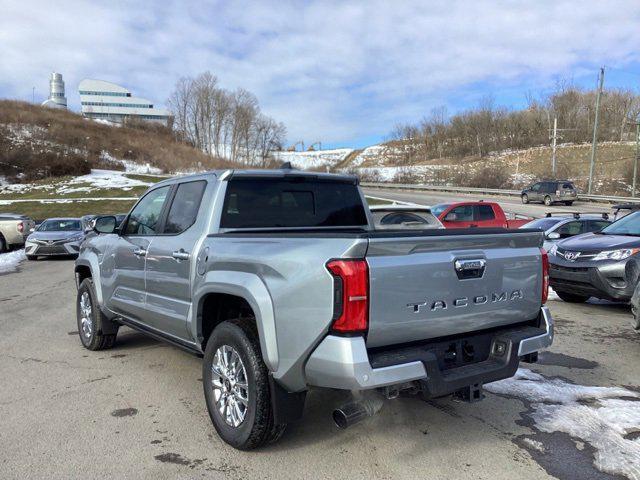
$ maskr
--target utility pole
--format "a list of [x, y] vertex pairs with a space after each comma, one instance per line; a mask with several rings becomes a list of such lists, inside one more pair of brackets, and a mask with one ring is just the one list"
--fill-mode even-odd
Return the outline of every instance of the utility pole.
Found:
[[597, 135], [598, 124], [599, 118], [599, 113], [600, 101], [602, 93], [604, 80], [604, 67], [601, 67], [599, 75], [599, 84], [597, 93], [596, 97], [595, 114], [593, 135], [590, 166], [588, 188], [588, 194], [591, 194], [592, 192], [593, 177], [596, 157]]
[[638, 163], [640, 159], [640, 116], [636, 122], [636, 149], [635, 153], [633, 173], [632, 192], [632, 197], [636, 197], [636, 182]]
[[555, 180], [556, 177], [556, 156], [557, 134], [557, 118], [558, 117], [554, 116], [553, 128], [552, 145], [552, 175]]

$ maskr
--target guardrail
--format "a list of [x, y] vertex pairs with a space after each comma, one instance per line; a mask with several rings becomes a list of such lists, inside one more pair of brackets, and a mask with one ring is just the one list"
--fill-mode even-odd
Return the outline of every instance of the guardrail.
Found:
[[[522, 190], [493, 189], [486, 188], [466, 187], [434, 186], [429, 185], [407, 184], [381, 183], [376, 183], [362, 182], [361, 186], [372, 188], [398, 190], [429, 191], [434, 191], [467, 194], [474, 194], [504, 196], [514, 196], [519, 197]], [[595, 195], [581, 194], [579, 192], [577, 201], [582, 201], [602, 203], [640, 203], [640, 198], [636, 197]]]

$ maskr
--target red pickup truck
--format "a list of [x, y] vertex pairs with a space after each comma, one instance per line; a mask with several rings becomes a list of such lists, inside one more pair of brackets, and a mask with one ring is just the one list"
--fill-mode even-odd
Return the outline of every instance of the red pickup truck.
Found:
[[440, 204], [431, 207], [431, 212], [441, 221], [445, 228], [467, 228], [471, 227], [486, 228], [506, 228], [515, 229], [534, 219], [521, 215], [511, 214], [507, 216], [499, 204], [492, 202], [477, 201], [475, 202], [463, 202]]

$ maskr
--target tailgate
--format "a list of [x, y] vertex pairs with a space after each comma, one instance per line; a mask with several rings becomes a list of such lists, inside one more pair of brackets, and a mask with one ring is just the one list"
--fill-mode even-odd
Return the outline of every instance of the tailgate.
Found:
[[367, 347], [376, 347], [459, 334], [531, 320], [538, 316], [541, 304], [542, 272], [541, 254], [542, 234], [538, 232], [524, 231], [516, 233], [502, 230], [489, 233], [449, 234], [410, 237], [401, 234], [371, 235], [366, 258], [369, 266], [370, 284], [370, 307]]

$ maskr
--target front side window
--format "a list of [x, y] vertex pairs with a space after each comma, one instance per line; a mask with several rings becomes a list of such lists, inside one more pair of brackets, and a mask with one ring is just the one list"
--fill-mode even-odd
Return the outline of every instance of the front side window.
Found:
[[462, 222], [467, 221], [473, 221], [473, 206], [469, 205], [462, 205], [464, 206], [459, 206], [450, 211], [446, 216], [445, 220], [452, 221], [458, 221]]
[[541, 184], [539, 183], [535, 184], [531, 187], [532, 192], [533, 191], [536, 192], [540, 190], [541, 186]]
[[170, 186], [164, 186], [150, 192], [137, 204], [131, 213], [127, 222], [124, 235], [152, 235], [156, 234], [159, 220]]
[[183, 232], [195, 223], [202, 198], [206, 185], [206, 180], [183, 183], [179, 184], [168, 214], [166, 223], [164, 229], [164, 233], [171, 234], [178, 234]]

